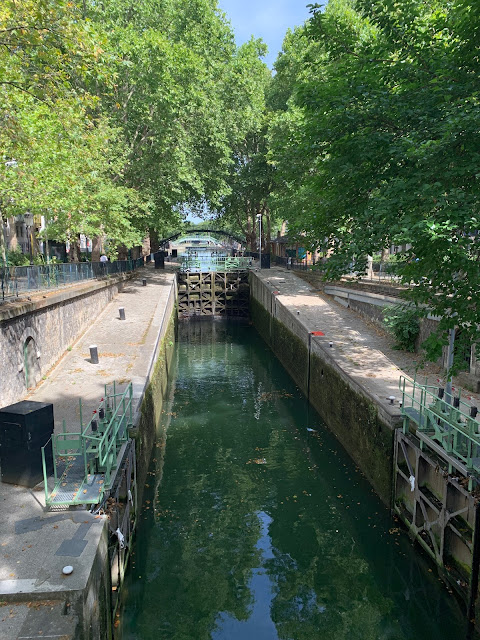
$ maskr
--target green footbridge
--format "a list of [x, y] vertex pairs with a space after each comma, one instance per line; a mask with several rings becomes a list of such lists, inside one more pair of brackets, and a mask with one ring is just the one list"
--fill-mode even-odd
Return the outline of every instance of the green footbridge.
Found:
[[[47, 507], [81, 505], [93, 505], [101, 503], [106, 492], [111, 488], [112, 476], [117, 467], [117, 462], [121, 457], [121, 452], [128, 440], [129, 429], [132, 425], [132, 398], [133, 394], [131, 382], [122, 392], [117, 392], [116, 383], [110, 387], [106, 385], [104, 395], [92, 418], [84, 428], [82, 421], [82, 404], [80, 399], [80, 430], [76, 432], [68, 432], [64, 421], [62, 433], [54, 435], [42, 450], [42, 457], [46, 503]], [[48, 486], [48, 463], [50, 448], [53, 456], [53, 467], [54, 485], [51, 491]]]
[[196, 256], [191, 254], [180, 257], [180, 272], [191, 272], [200, 273], [209, 272], [227, 272], [249, 270], [254, 268], [256, 261], [251, 257], [212, 256], [207, 252], [199, 252]]

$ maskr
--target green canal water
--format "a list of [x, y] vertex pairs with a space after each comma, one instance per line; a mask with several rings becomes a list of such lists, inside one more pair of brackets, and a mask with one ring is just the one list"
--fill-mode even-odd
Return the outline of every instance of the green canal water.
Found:
[[307, 403], [276, 359], [251, 327], [214, 322], [181, 324], [170, 404], [166, 411], [148, 477], [131, 569], [126, 581], [125, 600], [118, 632], [123, 640], [462, 640], [468, 637], [460, 607], [384, 507], [358, 469]]

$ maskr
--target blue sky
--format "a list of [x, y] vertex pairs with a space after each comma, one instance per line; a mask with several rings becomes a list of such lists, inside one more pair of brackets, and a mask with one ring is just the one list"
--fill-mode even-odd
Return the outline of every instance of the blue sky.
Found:
[[309, 2], [313, 4], [315, 0], [219, 0], [219, 6], [226, 13], [235, 33], [237, 46], [250, 39], [251, 34], [257, 38], [261, 38], [266, 42], [269, 52], [265, 60], [266, 64], [271, 68], [282, 46], [283, 39], [287, 29], [303, 24], [309, 16], [309, 12], [306, 6]]

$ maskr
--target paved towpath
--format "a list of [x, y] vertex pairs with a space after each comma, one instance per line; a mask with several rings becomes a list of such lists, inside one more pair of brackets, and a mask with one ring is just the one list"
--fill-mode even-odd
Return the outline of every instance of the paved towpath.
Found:
[[[68, 593], [84, 589], [90, 574], [104, 526], [104, 517], [95, 516], [87, 511], [44, 512], [44, 492], [0, 483], [0, 640], [40, 637], [68, 637], [75, 625], [75, 615], [67, 615], [57, 601], [68, 599]], [[55, 429], [60, 429], [64, 418], [69, 430], [79, 430], [79, 397], [84, 400], [84, 421], [89, 419], [103, 394], [104, 384], [116, 380], [123, 384], [132, 379], [138, 396], [145, 383], [160, 329], [171, 293], [175, 273], [148, 268], [138, 271], [120, 293], [104, 309], [41, 384], [27, 396], [34, 401], [54, 403]], [[89, 347], [96, 343], [101, 361], [96, 366], [90, 362]], [[70, 576], [62, 576], [62, 568], [70, 564], [74, 569]], [[119, 319], [119, 306], [125, 309], [126, 321]], [[147, 286], [143, 286], [142, 279], [147, 279]], [[32, 599], [39, 603], [32, 606]]]
[[[343, 307], [329, 296], [316, 289], [294, 272], [281, 268], [273, 268], [269, 270], [261, 270], [256, 273], [271, 291], [278, 291], [277, 298], [280, 303], [290, 310], [307, 331], [322, 331], [326, 336], [311, 338], [319, 347], [325, 350], [329, 358], [333, 358], [345, 373], [377, 400], [392, 417], [400, 417], [400, 411], [398, 403], [401, 398], [398, 384], [400, 375], [414, 376], [420, 360], [420, 355], [394, 350], [393, 345], [394, 341], [386, 332], [351, 309]], [[418, 368], [417, 379], [423, 383], [426, 375], [429, 384], [440, 386], [444, 384], [444, 373], [438, 365], [427, 364]], [[480, 395], [464, 391], [461, 398], [468, 404], [472, 404], [480, 407]], [[394, 408], [389, 406], [388, 396], [396, 396]], [[459, 386], [454, 378], [455, 389]], [[329, 347], [331, 341], [333, 346]]]
[[[88, 422], [104, 394], [104, 385], [116, 381], [120, 389], [130, 380], [141, 387], [147, 375], [158, 334], [166, 308], [175, 274], [150, 267], [140, 271], [92, 322], [92, 326], [83, 334], [38, 387], [29, 394], [28, 399], [40, 402], [52, 402], [54, 406], [55, 428], [59, 432], [65, 419], [67, 431], [77, 431], [80, 419], [79, 399], [82, 399], [83, 425]], [[99, 364], [91, 364], [89, 347], [96, 344], [99, 355]], [[119, 308], [124, 308], [126, 320], [120, 320]], [[143, 287], [143, 279], [147, 280], [147, 285]]]

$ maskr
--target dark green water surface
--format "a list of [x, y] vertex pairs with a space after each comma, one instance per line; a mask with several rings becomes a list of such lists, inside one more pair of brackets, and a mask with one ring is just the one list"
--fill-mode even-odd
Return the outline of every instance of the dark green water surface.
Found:
[[463, 640], [468, 637], [460, 607], [384, 507], [352, 461], [313, 411], [272, 354], [251, 327], [202, 322], [180, 326], [176, 376], [171, 386], [172, 405], [164, 413], [165, 436], [160, 436], [153, 458], [140, 519], [133, 563], [127, 581], [119, 634], [122, 639], [157, 640]]

